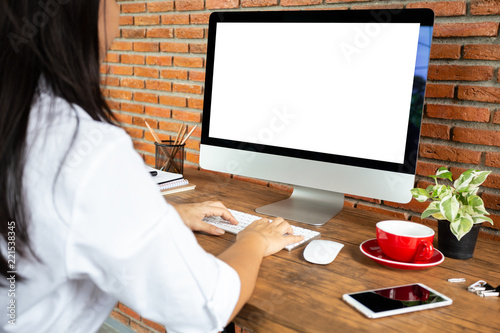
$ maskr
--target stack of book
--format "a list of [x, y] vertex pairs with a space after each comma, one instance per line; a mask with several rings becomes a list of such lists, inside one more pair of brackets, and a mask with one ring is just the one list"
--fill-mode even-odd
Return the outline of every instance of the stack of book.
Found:
[[162, 195], [170, 194], [183, 191], [194, 189], [196, 185], [190, 184], [188, 180], [184, 178], [182, 174], [167, 172], [155, 169], [148, 166], [146, 167], [157, 184], [160, 191]]

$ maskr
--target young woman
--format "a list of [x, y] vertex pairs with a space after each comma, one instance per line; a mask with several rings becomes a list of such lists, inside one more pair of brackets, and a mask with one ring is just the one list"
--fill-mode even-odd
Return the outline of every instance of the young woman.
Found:
[[119, 300], [147, 318], [165, 325], [169, 332], [215, 332], [222, 329], [241, 308], [251, 295], [262, 258], [302, 239], [297, 236], [282, 236], [293, 231], [280, 217], [269, 223], [265, 220], [257, 221], [239, 234], [235, 243], [217, 258], [205, 252], [197, 243], [191, 230], [201, 230], [218, 235], [220, 231], [202, 222], [202, 216], [217, 215], [237, 223], [221, 202], [211, 202], [173, 207], [159, 194], [140, 157], [134, 150], [130, 139], [123, 130], [113, 124], [113, 117], [101, 94], [99, 69], [100, 63], [118, 30], [118, 7], [115, 0], [8, 0], [0, 2], [0, 260], [2, 278], [0, 282], [1, 332], [92, 332], [97, 330]]

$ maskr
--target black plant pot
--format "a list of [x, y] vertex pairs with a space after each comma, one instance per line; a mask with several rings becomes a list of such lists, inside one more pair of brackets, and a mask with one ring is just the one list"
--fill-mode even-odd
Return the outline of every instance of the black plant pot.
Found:
[[470, 231], [459, 240], [456, 237], [450, 230], [450, 223], [445, 220], [438, 220], [438, 248], [443, 254], [446, 257], [457, 259], [467, 259], [472, 258], [479, 232], [480, 226], [479, 224], [474, 225]]

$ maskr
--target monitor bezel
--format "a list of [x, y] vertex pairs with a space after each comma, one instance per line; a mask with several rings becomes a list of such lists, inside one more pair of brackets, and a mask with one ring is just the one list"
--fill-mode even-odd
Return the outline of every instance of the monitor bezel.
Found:
[[[201, 144], [247, 151], [319, 161], [407, 174], [415, 175], [419, 146], [420, 131], [422, 119], [424, 99], [420, 100], [414, 109], [410, 110], [405, 148], [404, 163], [398, 163], [302, 150], [262, 144], [216, 138], [210, 136], [210, 122], [212, 85], [214, 66], [214, 59], [216, 40], [217, 24], [224, 22], [247, 22], [254, 23], [291, 22], [295, 23], [303, 22], [326, 23], [330, 22], [349, 23], [418, 23], [422, 26], [432, 27], [434, 22], [434, 12], [429, 9], [373, 9], [365, 10], [354, 10], [299, 11], [273, 11], [213, 12], [210, 17], [207, 51], [201, 140]], [[415, 119], [419, 119], [418, 125], [414, 123]]]

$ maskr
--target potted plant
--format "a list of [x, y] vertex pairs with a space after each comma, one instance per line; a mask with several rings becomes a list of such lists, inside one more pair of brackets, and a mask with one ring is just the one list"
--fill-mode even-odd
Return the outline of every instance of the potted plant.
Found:
[[[420, 217], [425, 218], [431, 216], [438, 220], [438, 248], [445, 256], [460, 259], [466, 259], [472, 257], [480, 226], [484, 221], [493, 224], [493, 220], [485, 215], [489, 215], [484, 206], [483, 200], [477, 194], [480, 185], [484, 182], [491, 171], [482, 171], [470, 169], [461, 174], [458, 179], [453, 182], [452, 173], [445, 167], [440, 167], [434, 175], [428, 176], [434, 179], [435, 184], [429, 186], [425, 189], [419, 188], [415, 188], [411, 190], [413, 197], [420, 202], [432, 200]], [[453, 183], [453, 186], [438, 183], [438, 179], [447, 179]]]

